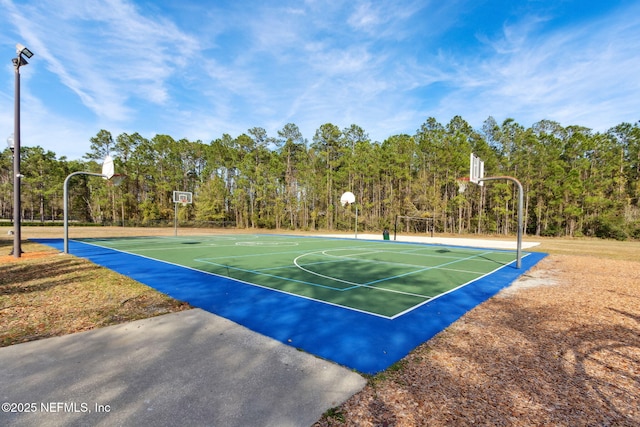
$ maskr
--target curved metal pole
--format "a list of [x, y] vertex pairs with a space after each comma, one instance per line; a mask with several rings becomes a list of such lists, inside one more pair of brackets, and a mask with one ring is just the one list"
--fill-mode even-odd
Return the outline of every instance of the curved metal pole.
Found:
[[359, 238], [358, 237], [358, 207], [356, 203], [355, 212], [355, 239]]
[[490, 177], [479, 179], [479, 181], [502, 180], [508, 180], [516, 184], [518, 188], [518, 213], [517, 246], [517, 253], [516, 268], [521, 269], [522, 245], [523, 215], [523, 189], [522, 185], [516, 178], [508, 176], [497, 176], [495, 177]]
[[71, 177], [82, 174], [86, 175], [97, 176], [105, 178], [109, 178], [106, 175], [95, 173], [78, 171], [70, 174], [66, 178], [64, 182], [63, 196], [64, 204], [64, 253], [67, 254], [69, 253], [68, 234], [68, 184]]
[[178, 203], [175, 203], [174, 201], [174, 236], [177, 236], [178, 234]]

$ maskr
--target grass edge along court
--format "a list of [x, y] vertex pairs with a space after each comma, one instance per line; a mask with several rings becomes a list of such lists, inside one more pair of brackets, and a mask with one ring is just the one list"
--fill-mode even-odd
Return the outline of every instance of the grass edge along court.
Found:
[[[249, 235], [236, 235], [233, 245], [243, 247], [243, 251], [234, 256], [231, 247], [223, 247], [225, 256], [255, 258], [249, 262], [234, 260], [233, 271], [202, 271], [186, 263], [201, 262], [206, 256], [194, 256], [193, 248], [200, 246], [202, 253], [212, 253], [202, 242], [213, 242], [202, 236], [187, 236], [179, 240], [164, 238], [161, 242], [179, 242], [180, 256], [157, 255], [163, 252], [157, 241], [147, 246], [146, 252], [158, 252], [152, 256], [136, 254], [102, 246], [109, 242], [126, 243], [126, 239], [93, 239], [71, 242], [72, 254], [85, 258], [137, 280], [173, 297], [234, 321], [248, 328], [300, 349], [365, 373], [375, 373], [393, 364], [418, 345], [438, 333], [469, 310], [507, 286], [546, 255], [534, 252], [525, 254], [522, 269], [517, 269], [507, 261], [475, 260], [476, 265], [493, 262], [501, 265], [480, 274], [472, 280], [456, 283], [437, 297], [426, 299], [408, 309], [389, 316], [320, 299], [272, 288], [272, 284], [279, 281], [291, 285], [291, 281], [282, 280], [282, 269], [293, 269], [282, 264], [273, 265], [274, 260], [268, 257], [269, 252], [301, 252], [281, 250], [284, 245], [272, 242], [309, 241], [329, 245], [330, 250], [361, 250], [357, 254], [376, 255], [363, 264], [367, 270], [386, 263], [380, 260], [380, 253], [366, 246], [392, 248], [403, 261], [397, 264], [406, 264], [407, 250], [431, 250], [441, 258], [457, 252], [478, 254], [470, 258], [486, 257], [493, 252], [513, 258], [513, 251], [495, 250], [395, 242], [376, 242], [364, 240], [272, 235], [262, 235], [254, 241]], [[412, 271], [388, 276], [394, 280], [382, 280], [387, 288], [383, 293], [388, 296], [410, 276], [415, 277]], [[366, 290], [356, 300], [365, 303], [371, 289], [361, 276], [358, 280], [347, 280], [333, 271], [330, 278], [349, 281], [347, 288], [356, 283]], [[341, 275], [356, 271], [351, 251], [347, 260], [340, 256], [338, 264], [343, 266]], [[262, 283], [252, 284], [256, 277], [268, 277], [269, 287]], [[61, 243], [55, 239], [44, 239], [40, 242], [58, 247]], [[314, 260], [303, 266], [322, 265], [322, 261]], [[128, 240], [150, 243], [149, 237]], [[226, 270], [226, 266], [216, 261], [214, 268]], [[294, 284], [302, 270], [294, 269]], [[436, 282], [447, 276], [421, 280]], [[274, 268], [267, 276], [261, 270]], [[447, 271], [449, 277], [461, 272]], [[334, 264], [328, 271], [337, 270]], [[320, 277], [315, 270], [312, 277]], [[248, 244], [252, 241], [265, 244]]]

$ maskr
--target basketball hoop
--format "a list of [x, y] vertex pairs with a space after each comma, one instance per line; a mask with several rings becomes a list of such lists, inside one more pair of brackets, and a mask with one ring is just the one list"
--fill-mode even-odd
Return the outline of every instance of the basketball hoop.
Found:
[[347, 207], [351, 204], [355, 202], [355, 196], [352, 192], [346, 191], [348, 192], [343, 193], [340, 199], [340, 202], [343, 207]]
[[192, 193], [190, 192], [174, 191], [173, 194], [173, 202], [176, 204], [181, 204], [183, 207], [188, 205], [192, 203]]
[[466, 189], [469, 182], [470, 182], [470, 178], [468, 177], [464, 177], [456, 179], [456, 182], [458, 186], [458, 193], [460, 194], [464, 193]]
[[178, 206], [179, 204], [185, 207], [193, 202], [192, 196], [193, 194], [192, 192], [182, 191], [173, 191], [174, 215], [174, 235], [177, 236], [178, 222]]

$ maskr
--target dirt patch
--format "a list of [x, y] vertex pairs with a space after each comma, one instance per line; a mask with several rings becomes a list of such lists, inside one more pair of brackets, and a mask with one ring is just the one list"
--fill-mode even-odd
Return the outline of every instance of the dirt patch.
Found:
[[529, 271], [521, 276], [508, 287], [501, 291], [500, 296], [510, 296], [515, 295], [520, 291], [524, 289], [533, 288], [540, 286], [550, 286], [557, 285], [560, 272], [557, 267], [555, 259], [549, 259], [544, 262], [537, 265]]

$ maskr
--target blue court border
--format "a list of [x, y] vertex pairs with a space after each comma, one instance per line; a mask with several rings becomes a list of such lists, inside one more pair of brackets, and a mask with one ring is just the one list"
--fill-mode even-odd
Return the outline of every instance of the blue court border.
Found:
[[[515, 262], [489, 275], [423, 305], [395, 319], [388, 319], [327, 304], [209, 274], [172, 264], [72, 240], [68, 243], [70, 253], [134, 279], [172, 297], [230, 320], [283, 343], [366, 374], [376, 374], [400, 360], [416, 347], [439, 333], [467, 312], [505, 288], [548, 255], [540, 252], [529, 252], [522, 258], [521, 269], [515, 268]], [[63, 250], [63, 239], [29, 239], [33, 241]]]

